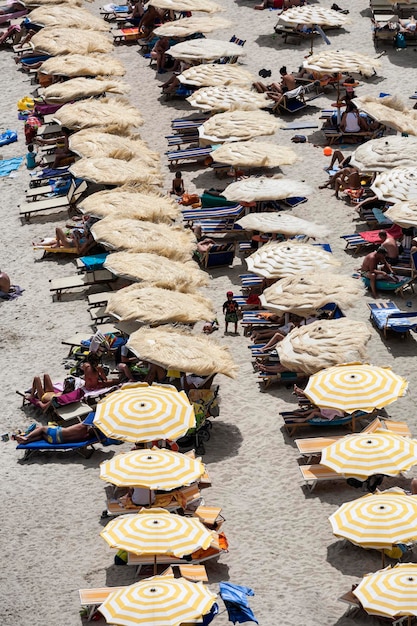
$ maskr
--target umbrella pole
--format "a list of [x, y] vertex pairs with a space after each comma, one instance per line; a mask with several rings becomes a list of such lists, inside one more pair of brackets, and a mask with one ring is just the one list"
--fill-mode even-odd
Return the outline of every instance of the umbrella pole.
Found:
[[381, 550], [382, 562], [382, 568], [386, 567], [385, 566], [385, 554], [383, 549]]
[[153, 571], [153, 575], [156, 576], [157, 574], [157, 557], [158, 556], [154, 555], [154, 560]]

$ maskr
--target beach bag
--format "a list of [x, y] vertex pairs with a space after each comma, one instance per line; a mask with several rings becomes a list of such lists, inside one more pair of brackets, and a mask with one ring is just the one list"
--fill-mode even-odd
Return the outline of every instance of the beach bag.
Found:
[[25, 96], [18, 101], [17, 106], [18, 110], [21, 111], [30, 111], [34, 109], [35, 105], [34, 99], [33, 98], [29, 96]]
[[116, 554], [114, 558], [114, 561], [115, 565], [127, 565], [128, 556], [127, 551], [123, 550], [119, 550]]
[[403, 49], [407, 47], [406, 39], [404, 33], [399, 32], [398, 34], [397, 32], [395, 43], [396, 47], [399, 48]]

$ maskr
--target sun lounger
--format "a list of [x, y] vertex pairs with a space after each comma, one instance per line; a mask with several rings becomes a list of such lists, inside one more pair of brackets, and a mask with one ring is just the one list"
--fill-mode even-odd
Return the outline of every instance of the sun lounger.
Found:
[[[156, 495], [156, 501], [152, 506], [160, 506], [171, 511], [175, 511], [181, 509], [185, 510], [192, 505], [196, 507], [202, 500], [200, 489], [198, 482], [183, 488], [177, 491], [160, 494]], [[131, 503], [127, 506], [119, 499], [109, 497], [107, 500], [107, 515], [112, 516], [137, 512], [144, 508], [142, 505], [137, 506]]]
[[258, 382], [260, 387], [260, 391], [265, 392], [273, 383], [281, 383], [287, 386], [292, 387], [293, 384], [299, 383], [305, 381], [308, 375], [301, 373], [286, 371], [288, 372], [275, 373], [271, 373], [259, 372]]
[[234, 232], [242, 232], [242, 229], [239, 225], [235, 224], [235, 218], [224, 218], [222, 219], [205, 219], [200, 221], [201, 230], [203, 235], [209, 237], [215, 237], [218, 235], [222, 235]]
[[221, 507], [213, 506], [199, 505], [195, 511], [194, 516], [200, 518], [198, 519], [208, 527], [214, 530], [218, 530], [225, 520], [221, 513]]
[[191, 132], [187, 134], [177, 134], [165, 136], [167, 140], [169, 147], [176, 146], [179, 150], [181, 145], [192, 143], [199, 143], [199, 137], [198, 133], [191, 133]]
[[200, 126], [207, 120], [207, 116], [197, 116], [199, 117], [185, 118], [179, 118], [172, 120], [171, 125], [172, 130], [182, 134], [186, 134], [195, 133], [196, 129]]
[[202, 220], [219, 219], [225, 218], [237, 220], [245, 209], [241, 204], [236, 204], [233, 206], [220, 206], [203, 209], [205, 208], [189, 209], [187, 208], [182, 210], [182, 214], [184, 221]]
[[331, 128], [322, 128], [324, 135], [329, 146], [339, 141], [343, 141], [347, 139], [347, 138], [356, 140], [358, 143], [377, 138], [382, 137], [385, 131], [385, 126], [372, 131], [362, 131], [354, 133], [347, 133], [337, 129]]
[[285, 93], [280, 101], [275, 104], [272, 108], [272, 111], [275, 113], [279, 111], [286, 113], [294, 114], [308, 106], [305, 99], [305, 94], [308, 89], [304, 86], [300, 86]]
[[122, 28], [118, 30], [113, 31], [113, 41], [114, 45], [118, 45], [124, 43], [130, 43], [137, 42], [140, 37], [142, 33], [140, 32], [138, 27], [132, 27], [128, 28]]
[[235, 256], [236, 244], [233, 240], [223, 244], [214, 244], [202, 257], [200, 261], [201, 265], [206, 269], [223, 266], [231, 265]]
[[319, 464], [314, 464], [312, 465], [300, 465], [299, 467], [301, 474], [306, 486], [310, 492], [313, 491], [317, 484], [317, 483], [327, 481], [336, 481], [345, 480], [344, 474], [339, 474], [332, 470], [324, 466]]
[[[222, 57], [214, 63], [223, 64], [233, 64], [237, 62], [238, 58], [238, 56], [230, 56], [226, 57]], [[242, 40], [234, 35], [230, 38], [230, 42], [243, 47], [246, 42], [246, 40]]]
[[[367, 615], [363, 608], [362, 604], [352, 591], [358, 586], [356, 584], [352, 586], [352, 590], [348, 591], [338, 598], [338, 601], [342, 602], [348, 605], [348, 607], [345, 613], [344, 617], [352, 616], [353, 617], [355, 613], [360, 611], [363, 616]], [[408, 623], [408, 617], [404, 616], [389, 618], [391, 617], [382, 617], [379, 619], [384, 621], [382, 622], [391, 626], [404, 626]]]
[[69, 289], [73, 289], [90, 286], [96, 284], [104, 283], [107, 284], [116, 280], [116, 278], [112, 273], [107, 270], [96, 270], [98, 271], [87, 272], [83, 274], [78, 274], [71, 276], [50, 281], [50, 291], [53, 292], [53, 297], [56, 296], [57, 300], [61, 300], [62, 292]]
[[344, 239], [345, 243], [345, 250], [353, 250], [353, 256], [356, 256], [366, 248], [375, 246], [375, 244], [365, 240], [359, 233], [356, 233], [348, 235], [342, 235], [340, 238]]
[[370, 313], [370, 319], [374, 326], [387, 338], [387, 333], [390, 331], [401, 334], [402, 337], [410, 333], [410, 331], [417, 332], [417, 312], [402, 312], [393, 301], [379, 301], [375, 302], [367, 303]]
[[87, 183], [83, 180], [77, 188], [74, 180], [72, 181], [69, 189], [66, 195], [62, 196], [57, 196], [43, 200], [28, 202], [19, 205], [19, 214], [22, 221], [29, 222], [32, 215], [35, 214], [44, 213], [45, 211], [69, 209], [77, 201], [87, 188]]
[[[329, 420], [324, 418], [314, 417], [305, 421], [293, 421], [296, 419], [302, 417], [302, 415], [296, 414], [292, 411], [282, 412], [280, 414], [283, 418], [285, 427], [289, 435], [293, 436], [298, 428], [305, 427], [333, 427], [349, 425], [353, 434], [356, 430], [356, 421], [359, 416], [358, 412], [347, 416]], [[304, 374], [304, 378], [308, 377]], [[365, 414], [361, 413], [362, 417]]]
[[190, 148], [166, 153], [169, 163], [175, 165], [180, 161], [198, 161], [205, 158], [210, 155], [213, 150], [214, 149], [210, 146], [206, 147], [202, 147]]

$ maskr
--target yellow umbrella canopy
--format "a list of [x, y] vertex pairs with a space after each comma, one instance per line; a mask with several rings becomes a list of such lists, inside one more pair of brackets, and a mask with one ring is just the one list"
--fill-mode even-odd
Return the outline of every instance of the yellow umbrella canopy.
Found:
[[169, 224], [179, 216], [181, 212], [179, 204], [167, 196], [159, 195], [155, 192], [148, 191], [142, 192], [143, 186], [124, 186], [109, 190], [100, 191], [90, 195], [81, 202], [78, 206], [84, 214], [92, 215], [101, 218], [114, 215], [121, 218], [127, 218], [152, 222], [162, 222]]
[[201, 38], [184, 41], [169, 48], [169, 55], [176, 59], [181, 59], [187, 61], [199, 61], [197, 60], [213, 61], [225, 57], [232, 56], [234, 57], [245, 56], [246, 54], [242, 47], [235, 43], [221, 40], [217, 40], [206, 38]]
[[319, 320], [310, 324], [293, 329], [277, 346], [280, 363], [290, 371], [302, 372], [311, 375], [325, 368], [343, 363], [347, 360], [358, 360], [363, 361], [367, 358], [366, 343], [371, 339], [371, 332], [366, 324], [345, 318], [328, 320]]
[[215, 30], [220, 29], [229, 28], [232, 24], [230, 21], [218, 16], [197, 17], [193, 16], [178, 20], [167, 22], [158, 27], [153, 31], [156, 36], [161, 37], [182, 38], [197, 33], [209, 33]]
[[30, 18], [31, 22], [45, 26], [72, 28], [79, 28], [85, 30], [102, 31], [104, 32], [109, 31], [108, 23], [107, 25], [102, 18], [97, 17], [85, 8], [62, 4], [55, 6], [41, 6], [31, 11]]
[[417, 596], [416, 592], [417, 576], [417, 564], [411, 563], [402, 563], [365, 576], [353, 592], [355, 596], [359, 599], [366, 612], [372, 615], [394, 617], [409, 616], [408, 624], [411, 626], [411, 616], [417, 615]]
[[56, 57], [52, 57], [43, 62], [38, 71], [43, 74], [74, 77], [79, 76], [124, 76], [126, 70], [124, 66], [121, 62], [109, 55], [89, 53], [91, 54], [69, 54]]
[[379, 199], [394, 203], [396, 202], [411, 201], [417, 200], [417, 167], [397, 167], [377, 174], [371, 187]]
[[233, 378], [237, 375], [237, 367], [227, 347], [216, 343], [211, 339], [202, 335], [192, 335], [188, 332], [179, 330], [178, 328], [160, 327], [156, 328], [141, 328], [129, 336], [128, 347], [139, 357], [167, 369], [176, 369], [181, 371], [193, 373], [200, 376], [209, 376], [216, 373], [220, 373]]
[[91, 127], [106, 128], [115, 132], [127, 131], [129, 127], [139, 127], [144, 123], [141, 115], [137, 108], [130, 104], [127, 100], [120, 97], [114, 98], [91, 99], [63, 105], [54, 115], [54, 116], [62, 126], [72, 129], [78, 130]]
[[184, 292], [195, 292], [197, 288], [208, 285], [208, 274], [202, 271], [193, 260], [186, 263], [171, 260], [158, 254], [123, 252], [116, 252], [107, 256], [103, 266], [114, 274], [135, 281], [143, 281], [154, 287]]
[[[245, 141], [257, 136], [274, 134], [283, 124], [263, 111], [240, 111], [238, 110], [214, 115], [201, 125], [198, 130], [200, 138], [212, 143], [219, 143], [233, 141]], [[223, 66], [219, 65], [218, 67], [228, 67], [227, 65]]]
[[216, 149], [210, 155], [214, 161], [227, 164], [232, 166], [251, 167], [277, 167], [283, 165], [292, 165], [300, 159], [292, 148], [285, 146], [279, 146], [272, 143], [256, 141], [246, 141], [240, 142], [227, 143]]
[[113, 45], [108, 36], [102, 33], [74, 28], [52, 27], [46, 27], [32, 36], [30, 43], [34, 50], [38, 52], [42, 52], [53, 56], [72, 53], [85, 54], [96, 52], [109, 52], [113, 49]]
[[171, 10], [181, 12], [189, 12], [187, 11], [198, 12], [214, 13], [225, 10], [220, 5], [210, 0], [153, 0], [148, 3], [157, 8]]
[[281, 279], [276, 283], [265, 289], [260, 298], [263, 306], [271, 310], [281, 313], [293, 313], [303, 317], [316, 314], [318, 310], [328, 303], [333, 302], [343, 310], [352, 307], [359, 298], [365, 294], [365, 288], [363, 283], [347, 275], [333, 274], [328, 271], [320, 271], [318, 267], [315, 271], [298, 271]]
[[265, 93], [260, 94], [238, 87], [216, 86], [212, 86], [199, 89], [186, 99], [192, 106], [203, 111], [225, 111], [238, 109], [243, 110], [254, 110], [268, 107], [271, 105], [271, 101]]
[[305, 393], [310, 401], [320, 407], [341, 409], [349, 413], [359, 410], [369, 413], [378, 408], [382, 408], [392, 403], [405, 394], [408, 386], [407, 381], [387, 367], [379, 367], [366, 364], [352, 363], [328, 368], [310, 377]]
[[202, 622], [202, 616], [208, 613], [215, 602], [216, 596], [202, 583], [194, 583], [182, 578], [175, 579], [173, 575], [164, 575], [149, 578], [114, 592], [109, 595], [99, 609], [109, 624], [115, 624], [126, 626], [141, 624], [164, 626], [179, 626], [186, 623]]
[[417, 111], [412, 109], [408, 109], [399, 98], [390, 96], [379, 98], [368, 96], [363, 96], [353, 99], [353, 102], [358, 109], [365, 112], [371, 117], [379, 122], [400, 132], [407, 133], [411, 135], [417, 135]]
[[329, 518], [333, 532], [336, 536], [344, 538], [361, 547], [372, 549], [391, 549], [395, 544], [412, 542], [417, 540], [417, 529], [415, 521], [417, 517], [417, 498], [408, 496], [402, 489], [394, 488], [372, 494], [367, 494], [356, 500], [342, 504]]
[[276, 243], [271, 243], [264, 245], [246, 259], [249, 270], [257, 274], [266, 278], [282, 278], [293, 275], [300, 272], [316, 272], [331, 271], [336, 267], [340, 266], [340, 262], [335, 259], [332, 254], [323, 249], [321, 246], [315, 246], [304, 243], [300, 243], [291, 241]]
[[398, 202], [390, 207], [385, 211], [385, 215], [393, 222], [404, 228], [407, 228], [417, 226], [417, 200], [411, 201]]
[[225, 86], [230, 85], [236, 87], [249, 87], [254, 80], [254, 75], [241, 67], [234, 64], [201, 64], [189, 68], [183, 71], [178, 77], [179, 81], [182, 83], [194, 85], [201, 87], [208, 86]]
[[76, 77], [65, 82], [55, 83], [43, 89], [39, 89], [39, 94], [45, 102], [52, 104], [66, 103], [77, 99], [88, 98], [107, 93], [127, 94], [130, 89], [128, 85], [119, 81], [100, 78], [94, 78]]
[[223, 194], [229, 201], [245, 201], [250, 202], [257, 201], [276, 200], [299, 196], [308, 196], [313, 192], [312, 187], [304, 182], [286, 178], [250, 177], [231, 184], [224, 190]]
[[140, 183], [145, 183], [148, 185], [161, 185], [162, 178], [158, 170], [149, 167], [144, 164], [141, 158], [133, 158], [127, 161], [119, 158], [101, 157], [95, 158], [82, 158], [77, 161], [71, 166], [70, 171], [74, 177], [81, 178], [95, 183], [111, 185], [120, 185]]
[[[376, 68], [380, 68], [381, 64], [378, 60], [358, 52], [343, 50], [332, 50], [324, 49], [310, 55], [303, 63], [303, 67], [309, 70], [325, 73], [336, 73], [340, 72], [353, 73], [358, 73], [366, 77], [370, 77], [376, 73]], [[319, 22], [312, 22], [317, 24]]]
[[165, 224], [156, 224], [151, 222], [129, 219], [114, 219], [110, 217], [106, 217], [92, 226], [91, 231], [95, 240], [106, 247], [116, 250], [129, 250], [133, 252], [142, 252], [159, 254], [173, 260], [182, 262], [190, 260], [196, 245], [192, 231], [171, 227]]
[[166, 439], [175, 440], [181, 437], [191, 428], [195, 427], [195, 419], [194, 410], [184, 391], [179, 392], [173, 386], [153, 384], [150, 386], [146, 383], [127, 383], [120, 389], [108, 395], [97, 404], [94, 423], [106, 436], [128, 442], [147, 442], [159, 439]]
[[327, 226], [319, 225], [314, 223], [283, 212], [267, 212], [263, 213], [255, 213], [249, 214], [239, 219], [236, 223], [246, 230], [252, 230], [267, 233], [280, 233], [288, 237], [301, 234], [314, 239], [321, 239], [325, 238], [329, 235], [330, 230]]
[[100, 464], [100, 478], [105, 481], [117, 486], [143, 487], [148, 489], [168, 491], [197, 482], [206, 471], [201, 459], [194, 459], [187, 455], [165, 449], [160, 449], [155, 447], [150, 450], [137, 450], [124, 454], [116, 455], [111, 459]]
[[101, 157], [125, 160], [140, 159], [149, 169], [155, 169], [159, 167], [159, 154], [150, 150], [146, 142], [141, 139], [139, 135], [121, 136], [116, 134], [104, 132], [93, 128], [89, 128], [72, 134], [69, 138], [69, 145], [72, 151], [83, 157], [96, 158]]
[[372, 140], [366, 142], [357, 148], [352, 155], [351, 164], [357, 166], [361, 171], [372, 172], [379, 172], [391, 169], [395, 167], [405, 167], [414, 166], [417, 160], [417, 137], [406, 137], [393, 135]]
[[209, 321], [214, 319], [215, 315], [211, 301], [201, 295], [193, 293], [184, 293], [141, 284], [133, 284], [116, 292], [110, 293], [106, 309], [107, 313], [123, 321], [137, 321], [143, 324], [157, 325], [171, 323], [193, 324], [199, 321]]
[[293, 7], [283, 12], [279, 17], [279, 23], [295, 26], [302, 24], [303, 25], [339, 26], [345, 25], [350, 23], [350, 20], [347, 16], [329, 8], [317, 5], [305, 5], [307, 6]]

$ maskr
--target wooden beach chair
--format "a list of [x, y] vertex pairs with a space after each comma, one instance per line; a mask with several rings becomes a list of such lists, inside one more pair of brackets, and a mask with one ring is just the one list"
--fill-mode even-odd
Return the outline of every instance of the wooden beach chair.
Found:
[[82, 181], [77, 188], [74, 180], [73, 180], [66, 195], [62, 196], [57, 196], [43, 200], [28, 202], [19, 205], [19, 215], [22, 221], [28, 223], [32, 215], [47, 212], [67, 209], [68, 210], [75, 204], [87, 188], [87, 182]]
[[60, 301], [63, 291], [90, 286], [102, 283], [108, 284], [116, 280], [116, 278], [112, 273], [107, 270], [96, 270], [98, 271], [86, 272], [83, 274], [77, 274], [68, 277], [50, 280], [50, 290], [55, 298]]
[[345, 476], [343, 474], [339, 474], [329, 468], [319, 464], [300, 465], [299, 468], [306, 487], [311, 493], [315, 488], [319, 482], [324, 482], [345, 480]]

